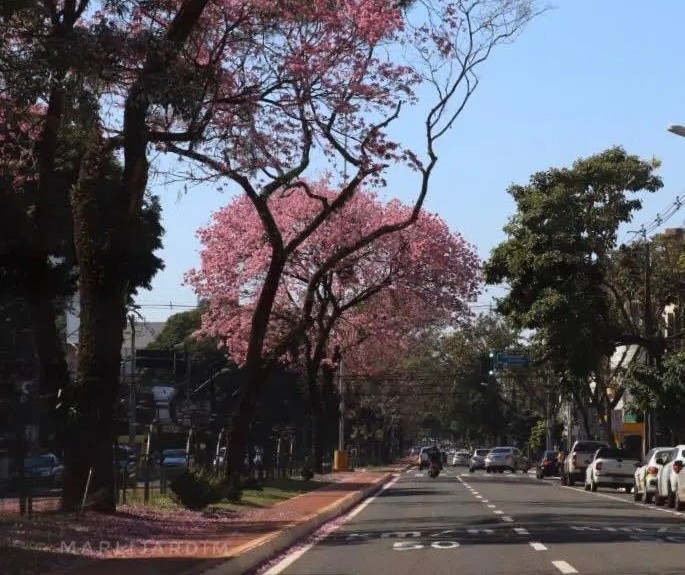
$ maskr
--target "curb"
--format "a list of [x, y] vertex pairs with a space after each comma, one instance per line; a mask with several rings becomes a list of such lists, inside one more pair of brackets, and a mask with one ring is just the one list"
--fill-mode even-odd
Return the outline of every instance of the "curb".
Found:
[[181, 573], [180, 575], [241, 575], [257, 568], [270, 559], [286, 550], [315, 531], [324, 524], [347, 512], [364, 500], [378, 492], [385, 484], [393, 478], [393, 473], [387, 473], [384, 477], [360, 491], [351, 493], [301, 522], [288, 525], [278, 532], [272, 533], [249, 543], [237, 549], [235, 556], [221, 561], [219, 565], [192, 568]]

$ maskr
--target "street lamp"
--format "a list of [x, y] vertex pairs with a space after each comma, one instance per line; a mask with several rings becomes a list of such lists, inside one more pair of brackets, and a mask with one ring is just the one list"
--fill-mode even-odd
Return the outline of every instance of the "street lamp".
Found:
[[679, 136], [684, 137], [685, 137], [685, 126], [676, 124], [675, 124], [668, 126], [667, 130], [672, 133]]

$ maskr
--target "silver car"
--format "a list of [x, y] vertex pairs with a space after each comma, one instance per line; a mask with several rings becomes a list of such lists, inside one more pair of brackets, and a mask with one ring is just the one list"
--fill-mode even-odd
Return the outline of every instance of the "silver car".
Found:
[[453, 454], [451, 462], [452, 466], [470, 466], [470, 454], [468, 451], [460, 450]]
[[487, 473], [493, 472], [497, 472], [501, 473], [506, 470], [510, 470], [514, 474], [517, 469], [521, 469], [521, 462], [522, 454], [517, 448], [509, 446], [502, 447], [496, 447], [491, 450], [485, 458], [485, 469]]
[[469, 472], [473, 472], [479, 469], [485, 469], [485, 458], [490, 451], [489, 449], [483, 448], [477, 448], [474, 452], [470, 460], [469, 467]]

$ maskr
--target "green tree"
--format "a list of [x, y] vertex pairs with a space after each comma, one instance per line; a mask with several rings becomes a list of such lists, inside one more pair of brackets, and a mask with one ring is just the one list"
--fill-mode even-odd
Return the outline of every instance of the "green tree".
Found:
[[645, 343], [644, 338], [627, 331], [617, 311], [617, 305], [607, 286], [608, 271], [611, 255], [617, 245], [617, 230], [621, 224], [629, 221], [642, 202], [634, 195], [642, 191], [654, 192], [662, 187], [662, 180], [654, 173], [660, 164], [655, 160], [646, 161], [628, 153], [622, 148], [616, 147], [577, 161], [569, 168], [554, 168], [534, 174], [527, 185], [512, 185], [508, 191], [516, 203], [517, 210], [504, 229], [508, 238], [495, 248], [484, 268], [487, 284], [507, 284], [510, 292], [498, 302], [498, 309], [518, 327], [534, 330], [534, 338], [542, 351], [541, 359], [549, 362], [556, 373], [569, 375], [567, 381], [584, 386], [592, 377], [599, 400], [595, 405], [607, 432], [611, 436], [608, 412], [620, 399], [620, 393], [611, 393], [613, 372], [607, 361], [619, 344]]

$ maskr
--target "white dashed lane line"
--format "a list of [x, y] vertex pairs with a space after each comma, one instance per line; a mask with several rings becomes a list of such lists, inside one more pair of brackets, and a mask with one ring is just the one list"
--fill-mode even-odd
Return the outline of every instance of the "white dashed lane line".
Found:
[[541, 543], [537, 542], [531, 542], [529, 543], [533, 550], [538, 551], [547, 551], [547, 547]]
[[576, 574], [578, 571], [565, 561], [552, 561], [552, 564], [564, 575]]
[[514, 532], [521, 535], [529, 535], [529, 533], [527, 529], [520, 527], [516, 527], [518, 528], [514, 528]]

